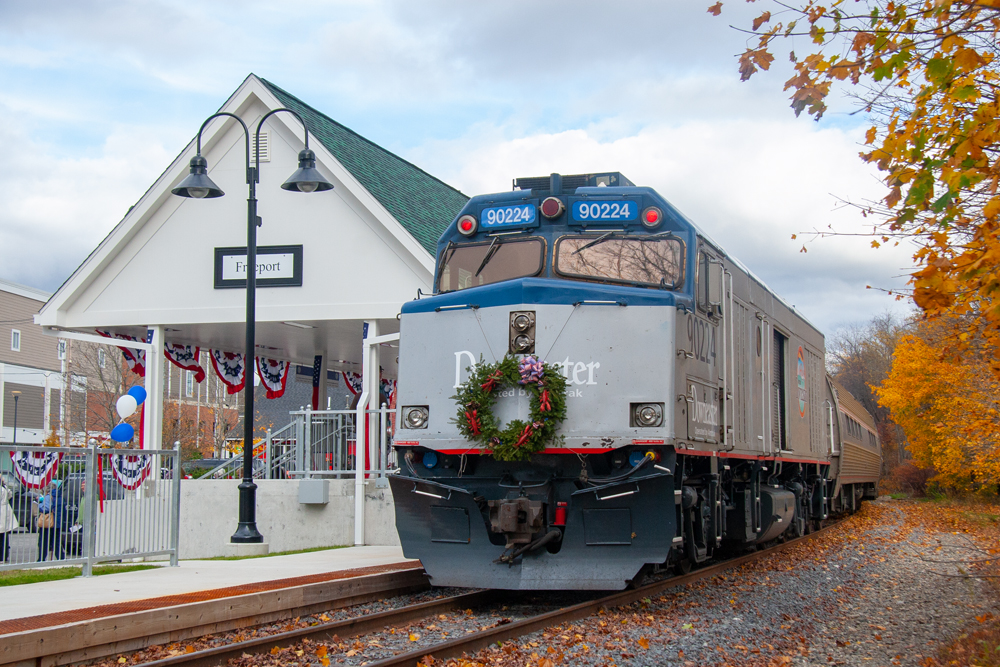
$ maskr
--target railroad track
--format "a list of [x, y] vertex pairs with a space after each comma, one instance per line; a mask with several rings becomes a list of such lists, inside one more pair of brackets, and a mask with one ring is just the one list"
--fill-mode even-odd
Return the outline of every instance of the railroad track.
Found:
[[[438, 660], [454, 658], [473, 653], [493, 644], [513, 639], [553, 626], [572, 622], [595, 614], [599, 609], [623, 606], [660, 593], [666, 590], [718, 575], [723, 572], [808, 541], [828, 530], [831, 526], [768, 549], [725, 561], [681, 575], [667, 578], [634, 588], [515, 621], [504, 623], [450, 640], [428, 645], [390, 657], [367, 662], [366, 667], [415, 667], [424, 656], [431, 655]], [[269, 653], [276, 649], [286, 648], [307, 640], [319, 642], [350, 638], [432, 617], [449, 610], [474, 608], [504, 601], [507, 592], [488, 590], [441, 599], [360, 617], [295, 630], [214, 648], [143, 663], [137, 667], [213, 667], [226, 664], [228, 660], [247, 654]]]

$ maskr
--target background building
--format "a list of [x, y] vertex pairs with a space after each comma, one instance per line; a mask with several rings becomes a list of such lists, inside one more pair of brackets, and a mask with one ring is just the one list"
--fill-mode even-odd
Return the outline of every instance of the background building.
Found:
[[0, 443], [11, 443], [14, 439], [15, 395], [17, 415], [17, 443], [40, 444], [51, 430], [60, 428], [62, 409], [63, 370], [66, 353], [66, 344], [53, 337], [44, 335], [41, 328], [33, 323], [33, 317], [51, 295], [41, 290], [0, 280], [0, 413], [2, 417], [0, 432]]

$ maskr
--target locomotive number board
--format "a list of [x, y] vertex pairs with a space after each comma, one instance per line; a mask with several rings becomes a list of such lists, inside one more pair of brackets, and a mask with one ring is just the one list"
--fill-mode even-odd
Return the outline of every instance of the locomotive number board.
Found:
[[572, 219], [577, 222], [610, 222], [633, 221], [638, 219], [639, 207], [637, 202], [630, 200], [595, 200], [589, 199], [575, 201], [572, 205]]
[[537, 213], [535, 204], [519, 204], [513, 205], [484, 208], [481, 213], [481, 225], [485, 229], [532, 226], [537, 222]]

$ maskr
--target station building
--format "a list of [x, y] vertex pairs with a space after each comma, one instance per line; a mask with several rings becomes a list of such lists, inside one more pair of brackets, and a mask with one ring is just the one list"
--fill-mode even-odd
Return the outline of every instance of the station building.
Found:
[[[279, 186], [297, 169], [299, 152], [304, 148], [303, 127], [292, 113], [275, 113], [261, 128], [257, 286], [256, 293], [256, 357], [279, 374], [286, 372], [281, 393], [297, 391], [293, 404], [308, 395], [322, 397], [313, 408], [343, 408], [353, 395], [368, 395], [369, 408], [379, 408], [379, 386], [396, 378], [397, 316], [403, 303], [432, 288], [436, 240], [469, 198], [458, 190], [354, 132], [270, 82], [251, 74], [219, 109], [236, 115], [253, 131], [264, 114], [279, 108], [291, 108], [305, 120], [318, 171], [334, 186], [331, 191], [307, 193], [285, 191]], [[226, 374], [205, 361], [207, 355], [238, 355], [244, 352], [246, 290], [239, 274], [239, 259], [245, 264], [247, 228], [246, 138], [241, 124], [224, 116], [207, 123], [201, 138], [201, 155], [207, 160], [209, 177], [226, 193], [221, 198], [187, 199], [170, 193], [187, 176], [198, 147], [194, 138], [115, 227], [42, 307], [33, 320], [53, 339], [117, 343], [138, 362], [149, 394], [145, 418], [145, 448], [161, 448], [165, 417], [163, 409], [168, 369], [188, 363], [193, 374], [203, 371], [208, 382]], [[269, 401], [257, 399], [259, 407], [280, 419]], [[177, 375], [171, 382], [188, 383], [190, 376]]]

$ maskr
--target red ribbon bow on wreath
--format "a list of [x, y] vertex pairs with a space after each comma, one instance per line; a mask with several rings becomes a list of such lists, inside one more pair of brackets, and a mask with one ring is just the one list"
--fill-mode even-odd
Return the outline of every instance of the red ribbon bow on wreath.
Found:
[[496, 387], [496, 385], [503, 377], [502, 373], [499, 369], [487, 377], [487, 381], [481, 385], [482, 389], [487, 392], [493, 392]]
[[481, 425], [479, 419], [477, 410], [473, 409], [471, 412], [467, 410], [465, 414], [470, 430], [473, 435], [480, 435], [481, 431]]

